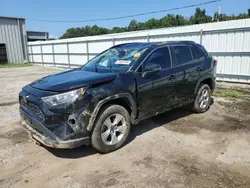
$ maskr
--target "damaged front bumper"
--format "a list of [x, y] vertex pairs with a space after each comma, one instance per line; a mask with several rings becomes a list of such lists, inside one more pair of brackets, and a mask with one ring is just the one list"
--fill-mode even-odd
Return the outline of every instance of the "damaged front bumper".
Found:
[[64, 140], [61, 139], [52, 132], [38, 120], [30, 115], [20, 108], [20, 112], [21, 118], [22, 118], [21, 123], [24, 129], [29, 133], [30, 137], [41, 143], [46, 146], [54, 148], [68, 148], [68, 149], [77, 147], [83, 145], [89, 145], [89, 137], [76, 138], [72, 139]]

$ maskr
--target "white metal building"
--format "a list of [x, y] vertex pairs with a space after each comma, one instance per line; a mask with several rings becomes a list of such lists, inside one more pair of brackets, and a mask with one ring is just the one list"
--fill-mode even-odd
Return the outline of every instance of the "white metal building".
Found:
[[26, 37], [25, 18], [9, 17], [0, 16], [0, 63], [2, 62], [15, 63], [19, 63], [26, 62], [27, 60], [27, 41]]
[[34, 41], [45, 41], [49, 40], [49, 34], [48, 32], [34, 31], [27, 31], [27, 39], [29, 42]]
[[184, 40], [191, 40], [204, 45], [214, 58], [218, 60], [217, 74], [217, 78], [221, 80], [228, 81], [241, 82], [250, 83], [250, 19], [239, 19], [241, 20], [236, 20], [203, 24], [178, 27], [166, 28], [131, 32], [105, 35], [85, 37], [40, 42], [29, 42], [28, 44], [29, 58], [32, 63], [54, 66], [76, 67], [85, 64], [90, 59], [102, 51], [114, 45], [130, 42], [154, 42], [161, 41]]

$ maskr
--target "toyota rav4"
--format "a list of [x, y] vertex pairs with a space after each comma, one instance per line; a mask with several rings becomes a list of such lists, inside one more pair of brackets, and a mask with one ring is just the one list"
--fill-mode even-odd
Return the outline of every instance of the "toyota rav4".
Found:
[[131, 124], [135, 124], [142, 120], [181, 106], [188, 105], [197, 113], [202, 113], [209, 109], [211, 99], [211, 95], [215, 87], [215, 73], [217, 61], [212, 58], [202, 45], [189, 41], [172, 41], [170, 42], [142, 43], [131, 43], [116, 45], [98, 55], [81, 67], [45, 77], [30, 84], [24, 87], [19, 94], [21, 121], [24, 128], [32, 138], [46, 146], [57, 148], [73, 148], [82, 145], [91, 145], [102, 153], [106, 153], [116, 150], [125, 144], [130, 132]]

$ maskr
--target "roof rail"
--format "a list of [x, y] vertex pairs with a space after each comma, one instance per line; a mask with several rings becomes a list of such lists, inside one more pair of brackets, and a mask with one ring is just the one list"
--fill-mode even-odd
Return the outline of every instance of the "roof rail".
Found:
[[164, 42], [160, 42], [163, 43], [196, 43], [193, 41], [162, 41]]
[[196, 43], [193, 41], [181, 41], [179, 42], [186, 43]]

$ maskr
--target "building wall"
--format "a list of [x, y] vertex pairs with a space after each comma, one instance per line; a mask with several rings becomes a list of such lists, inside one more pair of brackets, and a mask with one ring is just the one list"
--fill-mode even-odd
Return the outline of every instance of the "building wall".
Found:
[[102, 51], [114, 45], [130, 42], [153, 42], [179, 40], [191, 40], [204, 45], [214, 58], [218, 60], [217, 73], [218, 79], [227, 81], [242, 82], [250, 83], [250, 19], [237, 20], [194, 25], [178, 27], [148, 30], [131, 32], [105, 35], [58, 40], [39, 42], [30, 42], [28, 45], [30, 61], [35, 63], [53, 66], [59, 66], [74, 67], [82, 65]]
[[34, 31], [27, 31], [26, 34], [27, 32], [27, 37], [28, 41], [45, 41], [49, 40], [49, 34], [48, 32]]
[[7, 18], [1, 17], [0, 18], [0, 43], [5, 43], [7, 52], [8, 63], [21, 63], [27, 60], [27, 44], [26, 35], [25, 20], [23, 19], [11, 18], [5, 17]]

